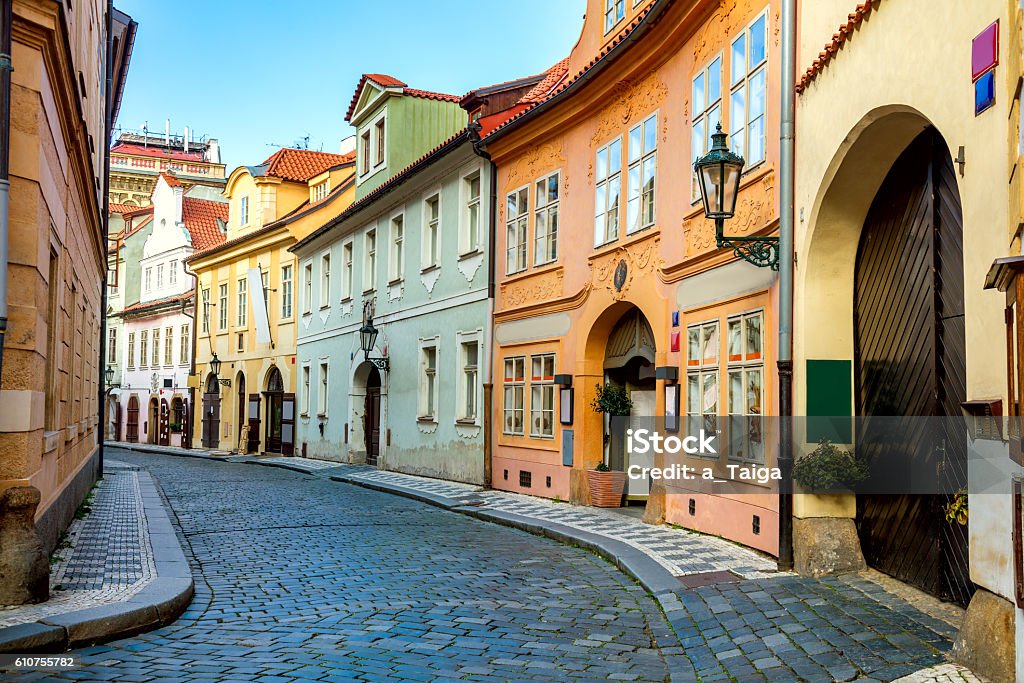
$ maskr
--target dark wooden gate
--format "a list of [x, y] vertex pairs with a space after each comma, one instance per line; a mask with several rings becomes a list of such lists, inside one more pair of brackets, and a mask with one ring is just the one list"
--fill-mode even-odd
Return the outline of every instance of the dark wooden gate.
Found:
[[126, 440], [130, 443], [138, 443], [139, 413], [139, 402], [137, 396], [131, 395], [129, 398], [127, 408], [126, 435]]
[[251, 393], [248, 398], [248, 440], [244, 447], [246, 452], [255, 454], [259, 452], [260, 444], [260, 424], [261, 426], [260, 414], [261, 396], [257, 393]]
[[294, 425], [295, 393], [283, 393], [281, 420], [281, 451], [283, 455], [290, 456], [294, 454]]
[[159, 416], [157, 436], [158, 445], [165, 446], [170, 446], [170, 408], [167, 399], [161, 399], [159, 406]]
[[220, 398], [219, 391], [216, 391], [218, 385], [214, 384], [215, 392], [208, 391], [203, 395], [202, 432], [202, 446], [205, 448], [217, 448], [219, 444], [220, 402]]
[[381, 394], [380, 385], [380, 376], [377, 368], [372, 368], [367, 383], [364, 411], [364, 434], [367, 464], [377, 466], [380, 447]]
[[[871, 416], [961, 416], [960, 404], [966, 397], [965, 339], [963, 309], [962, 211], [951, 156], [940, 135], [932, 128], [921, 134], [896, 161], [877, 194], [866, 219], [857, 255], [855, 289], [856, 367], [858, 414], [866, 418], [858, 440], [858, 451], [871, 461], [887, 457], [887, 444], [872, 439]], [[967, 527], [946, 522], [943, 511], [947, 496], [895, 494], [891, 495], [857, 495], [858, 530], [867, 564], [942, 598], [966, 605], [974, 589], [968, 573]], [[952, 490], [966, 486], [966, 434], [957, 429], [937, 432], [934, 421], [908, 420], [901, 442], [910, 445], [909, 455], [917, 466], [946, 481]]]

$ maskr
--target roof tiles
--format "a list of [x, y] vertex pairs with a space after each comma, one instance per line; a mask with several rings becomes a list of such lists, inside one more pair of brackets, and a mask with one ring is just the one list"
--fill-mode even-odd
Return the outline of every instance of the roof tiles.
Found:
[[347, 163], [354, 162], [355, 156], [354, 151], [344, 155], [317, 151], [288, 148], [282, 148], [265, 160], [262, 165], [266, 167], [265, 174], [271, 176], [297, 182], [305, 182], [332, 167]]
[[404, 95], [438, 101], [445, 101], [458, 103], [462, 100], [461, 96], [424, 90], [409, 88], [405, 82], [385, 74], [363, 74], [357, 85], [346, 114], [345, 120], [350, 121], [366, 82], [370, 81], [383, 88], [401, 88]]
[[197, 199], [185, 196], [182, 202], [182, 219], [191, 236], [192, 245], [195, 250], [201, 251], [225, 242], [225, 236], [221, 229], [218, 219], [224, 223], [228, 221], [228, 203]]
[[855, 31], [879, 4], [881, 0], [866, 0], [862, 3], [857, 5], [855, 11], [849, 14], [847, 22], [839, 26], [837, 31], [819, 54], [810, 67], [807, 68], [796, 86], [797, 93], [802, 93], [806, 88], [818, 75], [822, 73], [842, 46], [851, 38]]

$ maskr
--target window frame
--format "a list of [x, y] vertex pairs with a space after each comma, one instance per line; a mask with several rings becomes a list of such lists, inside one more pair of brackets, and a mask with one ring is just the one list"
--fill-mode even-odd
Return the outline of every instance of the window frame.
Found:
[[[505, 252], [506, 256], [505, 269], [505, 275], [509, 276], [524, 272], [529, 269], [529, 247], [530, 185], [529, 183], [512, 190], [506, 194], [505, 205]], [[522, 251], [522, 266], [515, 269], [510, 269], [510, 258], [512, 254], [512, 249], [509, 238], [512, 230], [516, 230], [516, 257]], [[517, 212], [514, 218], [509, 210], [509, 201], [513, 196], [517, 200]], [[523, 209], [518, 209], [518, 201], [521, 193], [525, 193], [525, 205]]]
[[[459, 425], [477, 426], [481, 424], [480, 420], [482, 392], [481, 378], [484, 367], [483, 331], [479, 329], [471, 331], [457, 331], [456, 336], [457, 357], [456, 362], [456, 375], [457, 379], [455, 423]], [[472, 385], [473, 415], [469, 414], [468, 408], [469, 390], [469, 376], [472, 372], [475, 376]], [[467, 347], [476, 345], [477, 360], [475, 365], [469, 365]]]
[[[622, 232], [622, 187], [623, 183], [622, 160], [623, 134], [610, 139], [603, 145], [597, 149], [594, 155], [595, 162], [594, 207], [595, 234], [594, 247], [599, 248], [618, 241]], [[603, 152], [608, 154], [608, 171], [603, 179], [598, 179], [599, 158]], [[618, 154], [617, 169], [614, 173], [610, 173], [611, 149], [618, 142]], [[613, 184], [617, 184], [616, 205], [614, 211], [609, 208], [609, 189]], [[602, 189], [604, 189], [604, 206], [602, 212], [598, 213], [598, 198]], [[608, 228], [609, 216], [615, 216], [615, 232], [612, 237]], [[602, 221], [602, 231], [600, 240], [597, 233], [597, 222], [600, 217]]]
[[129, 331], [127, 337], [127, 345], [126, 352], [127, 356], [126, 361], [126, 369], [135, 369], [135, 331]]
[[[724, 48], [708, 58], [699, 71], [692, 75], [690, 82], [690, 107], [691, 111], [689, 125], [691, 132], [691, 155], [695, 161], [707, 152], [713, 132], [714, 123], [710, 123], [712, 111], [717, 107], [719, 111], [719, 121], [723, 126], [727, 124], [725, 117], [725, 92], [727, 91], [725, 75], [726, 52]], [[708, 87], [712, 65], [718, 61], [718, 76], [719, 88], [718, 99], [708, 103]], [[698, 112], [694, 99], [695, 85], [697, 81], [701, 77], [705, 78], [703, 91], [704, 105]], [[695, 205], [701, 201], [698, 182], [695, 171], [691, 170], [691, 205]], [[700, 149], [694, 149], [693, 145], [698, 123], [703, 126], [703, 132]]]
[[[418, 343], [419, 349], [419, 366], [417, 388], [418, 401], [417, 410], [417, 421], [435, 423], [439, 422], [440, 405], [439, 400], [440, 396], [439, 387], [440, 383], [439, 370], [441, 365], [440, 344], [440, 336], [425, 338], [420, 338]], [[433, 354], [433, 368], [427, 363], [431, 353]]]
[[108, 329], [107, 350], [107, 363], [110, 365], [117, 365], [117, 334], [118, 328], [113, 326]]
[[159, 369], [161, 365], [160, 364], [160, 327], [152, 328], [150, 337], [151, 347], [150, 367], [153, 369]]
[[245, 194], [240, 197], [239, 212], [239, 227], [243, 228], [248, 226], [250, 222], [250, 210], [249, 202], [250, 198], [248, 194]]
[[[605, 0], [604, 12], [602, 16], [604, 23], [603, 35], [606, 36], [614, 30], [625, 18], [625, 0]], [[609, 21], [611, 17], [615, 17], [613, 21]]]
[[311, 380], [310, 373], [310, 363], [306, 361], [302, 363], [300, 370], [300, 385], [302, 389], [300, 396], [300, 416], [309, 418], [310, 398], [310, 384]]
[[177, 283], [177, 274], [179, 261], [176, 259], [171, 259], [168, 265], [168, 282], [169, 286], [175, 286]]
[[140, 354], [138, 367], [145, 370], [148, 366], [148, 329], [140, 330]]
[[354, 286], [354, 239], [349, 239], [342, 243], [342, 275], [341, 290], [340, 294], [342, 303], [352, 301]]
[[[442, 238], [443, 222], [442, 215], [443, 207], [440, 187], [424, 194], [421, 204], [422, 208], [421, 272], [426, 272], [440, 267], [442, 260]], [[437, 215], [435, 219], [431, 213], [432, 205], [436, 201]], [[434, 253], [430, 254], [432, 248]]]
[[[529, 358], [530, 369], [529, 384], [530, 388], [529, 425], [529, 438], [553, 440], [557, 432], [556, 421], [557, 408], [556, 401], [556, 386], [554, 382], [554, 376], [557, 365], [557, 356], [555, 352], [530, 353]], [[534, 430], [535, 415], [540, 415], [542, 420], [545, 414], [549, 414], [550, 433]], [[538, 360], [541, 364], [541, 371], [544, 372], [544, 362], [549, 359], [551, 364], [551, 374], [537, 376], [533, 375], [534, 362]], [[550, 408], [544, 408], [545, 395], [550, 396]], [[540, 408], [535, 407], [536, 397], [540, 395]]]
[[323, 357], [319, 359], [317, 406], [317, 418], [327, 418], [329, 414], [329, 369], [330, 363], [329, 358]]
[[303, 315], [307, 315], [311, 314], [312, 308], [312, 295], [313, 265], [312, 260], [308, 260], [303, 263], [303, 299], [302, 303], [303, 309]]
[[294, 263], [280, 265], [281, 301], [280, 316], [281, 320], [290, 320], [294, 312], [294, 305], [293, 296], [294, 284], [293, 279], [294, 275]]
[[220, 309], [218, 312], [218, 331], [221, 332], [227, 331], [228, 327], [229, 319], [228, 303], [229, 297], [229, 285], [227, 282], [219, 283], [218, 298]]
[[169, 325], [165, 327], [164, 334], [164, 367], [171, 367], [174, 365], [173, 358], [174, 357], [173, 338], [174, 327]]
[[322, 310], [330, 307], [331, 303], [330, 291], [331, 289], [331, 251], [328, 249], [320, 253], [320, 271], [319, 308]]
[[[528, 356], [524, 354], [514, 354], [502, 357], [502, 434], [506, 436], [521, 437], [525, 436], [526, 416], [526, 400], [525, 396], [526, 382], [526, 365]], [[518, 361], [522, 363], [522, 377], [515, 376], [515, 365]], [[516, 417], [517, 412], [519, 417], [519, 431], [515, 431]], [[508, 414], [512, 415], [511, 430], [508, 426]], [[507, 374], [510, 362], [512, 366], [512, 375]], [[512, 406], [509, 408], [509, 401], [510, 391], [512, 398]]]
[[[657, 197], [657, 187], [658, 127], [661, 111], [656, 109], [628, 129], [626, 137], [627, 142], [626, 161], [626, 235], [630, 236], [655, 226], [657, 219], [656, 205]], [[646, 189], [644, 179], [644, 169], [649, 161], [654, 166], [651, 190]], [[654, 147], [649, 151], [645, 150], [646, 131], [649, 122], [653, 128]], [[635, 160], [633, 158], [632, 132], [639, 129], [640, 150]], [[635, 199], [638, 203], [637, 210], [637, 225], [633, 225], [630, 206]], [[633, 170], [637, 169], [639, 185], [636, 197], [633, 196]], [[647, 205], [646, 199], [649, 193], [650, 197], [650, 220], [645, 219], [644, 210]]]
[[[730, 147], [745, 159], [744, 174], [761, 166], [767, 159], [768, 132], [767, 127], [770, 55], [770, 10], [766, 8], [760, 12], [735, 35], [729, 40], [729, 67], [727, 77], [722, 86], [729, 91], [728, 131], [730, 138]], [[764, 18], [764, 32], [763, 37], [764, 53], [763, 60], [751, 66], [751, 44], [752, 28]], [[750, 95], [752, 83], [757, 76], [762, 76], [764, 90], [762, 99], [764, 110], [756, 117], [751, 117]], [[762, 132], [760, 144], [761, 158], [756, 160], [749, 159], [751, 144], [750, 129], [757, 118], [762, 120], [761, 128]], [[733, 77], [733, 67], [734, 47], [742, 38], [744, 42], [744, 57], [743, 76], [734, 82]], [[733, 99], [741, 90], [744, 94], [743, 125], [737, 129], [733, 109]], [[737, 145], [736, 135], [743, 135], [742, 146]]]
[[[726, 315], [725, 335], [722, 341], [726, 350], [723, 358], [725, 370], [725, 383], [724, 388], [726, 413], [729, 417], [729, 432], [726, 447], [727, 457], [730, 462], [750, 463], [762, 465], [766, 462], [763, 441], [760, 456], [750, 457], [749, 449], [745, 450], [746, 455], [742, 457], [735, 457], [735, 438], [732, 432], [737, 417], [746, 418], [747, 435], [753, 422], [752, 418], [764, 417], [765, 388], [766, 384], [765, 349], [765, 319], [766, 315], [764, 306]], [[746, 394], [749, 387], [747, 376], [754, 373], [758, 375], [758, 403], [759, 413], [750, 412], [749, 398]], [[729, 333], [732, 322], [739, 322], [741, 351], [737, 359], [731, 354]], [[737, 411], [733, 410], [732, 378], [735, 373], [740, 375], [743, 406], [742, 410]], [[758, 352], [749, 354], [748, 344], [749, 340], [747, 322], [753, 319], [758, 319]], [[764, 434], [764, 421], [759, 419], [758, 432]]]
[[[560, 168], [543, 175], [534, 181], [533, 231], [532, 241], [533, 245], [533, 266], [537, 267], [557, 262], [559, 258], [559, 244], [558, 240], [560, 203], [562, 196], [561, 188], [562, 176], [562, 169]], [[546, 232], [544, 236], [548, 245], [553, 244], [553, 254], [546, 250], [543, 258], [538, 257], [541, 244], [541, 237], [539, 229], [541, 215], [543, 216]], [[551, 178], [555, 178], [556, 195], [554, 200], [550, 200], [548, 183]], [[545, 183], [544, 202], [542, 205], [538, 190], [542, 183]], [[555, 219], [555, 226], [552, 231], [552, 215]]]
[[[459, 235], [459, 255], [462, 257], [481, 252], [482, 247], [481, 232], [483, 209], [483, 170], [480, 166], [462, 175], [460, 179], [460, 208]], [[477, 193], [474, 199], [470, 194], [470, 183], [475, 178], [477, 185]], [[472, 222], [470, 217], [473, 209], [475, 209], [477, 222], [474, 236], [472, 229]]]
[[405, 222], [405, 214], [404, 209], [394, 213], [389, 217], [388, 228], [389, 257], [388, 262], [388, 284], [398, 284], [405, 280], [405, 241], [406, 237]]
[[211, 297], [210, 287], [202, 288], [201, 289], [202, 321], [201, 331], [203, 335], [208, 335], [210, 332], [210, 327], [209, 312], [211, 305], [210, 301]]
[[181, 337], [179, 345], [179, 365], [186, 365], [190, 364], [190, 323], [185, 323], [181, 325]]
[[236, 328], [243, 328], [247, 327], [248, 321], [248, 298], [249, 294], [247, 285], [248, 283], [247, 277], [236, 278]]
[[375, 226], [363, 232], [364, 249], [363, 260], [363, 293], [366, 294], [370, 293], [376, 289], [377, 269], [377, 227]]

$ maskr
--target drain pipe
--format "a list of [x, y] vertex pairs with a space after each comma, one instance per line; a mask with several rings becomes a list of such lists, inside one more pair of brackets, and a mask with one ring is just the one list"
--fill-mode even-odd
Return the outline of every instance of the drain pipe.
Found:
[[492, 414], [493, 392], [494, 345], [492, 336], [495, 294], [495, 246], [497, 211], [497, 168], [488, 152], [482, 148], [480, 135], [481, 125], [477, 122], [472, 122], [469, 126], [471, 143], [475, 153], [487, 161], [489, 173], [489, 223], [487, 253], [488, 281], [487, 288], [487, 323], [484, 329], [484, 338], [487, 350], [488, 362], [484, 377], [481, 421], [484, 437], [484, 488], [491, 488], [493, 468], [492, 462], [493, 456]]
[[792, 478], [793, 462], [792, 405], [793, 383], [793, 288], [794, 266], [794, 180], [795, 146], [796, 0], [782, 0], [781, 19], [781, 116], [780, 161], [779, 323], [777, 359], [779, 386], [780, 446], [778, 462], [781, 473], [779, 504], [779, 547], [778, 566], [780, 570], [789, 571], [794, 567], [793, 546], [793, 487]]
[[0, 372], [2, 372], [4, 346], [7, 327], [8, 312], [7, 295], [8, 264], [9, 198], [10, 116], [11, 108], [11, 98], [12, 10], [13, 0], [0, 0], [3, 4], [0, 8]]

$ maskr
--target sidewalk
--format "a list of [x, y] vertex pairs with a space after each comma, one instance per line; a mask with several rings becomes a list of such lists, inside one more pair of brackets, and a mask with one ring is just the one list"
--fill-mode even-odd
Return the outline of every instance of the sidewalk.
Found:
[[90, 644], [149, 630], [173, 621], [192, 599], [193, 583], [190, 570], [154, 483], [148, 473], [121, 462], [107, 460], [103, 478], [94, 490], [89, 512], [73, 522], [66, 537], [51, 557], [51, 598], [42, 604], [0, 608], [0, 652], [60, 652], [75, 646]]
[[776, 571], [775, 559], [725, 540], [666, 525], [652, 526], [619, 511], [578, 506], [469, 485], [380, 470], [372, 467], [293, 457], [259, 456], [215, 456], [202, 452], [134, 445], [134, 450], [177, 454], [280, 468], [413, 498], [442, 508], [588, 548], [622, 569], [656, 598], [679, 637], [691, 669], [681, 680], [765, 680], [776, 681], [829, 680], [899, 681], [905, 683], [979, 682], [970, 671], [947, 660], [963, 610], [936, 601], [873, 572], [814, 580]]

